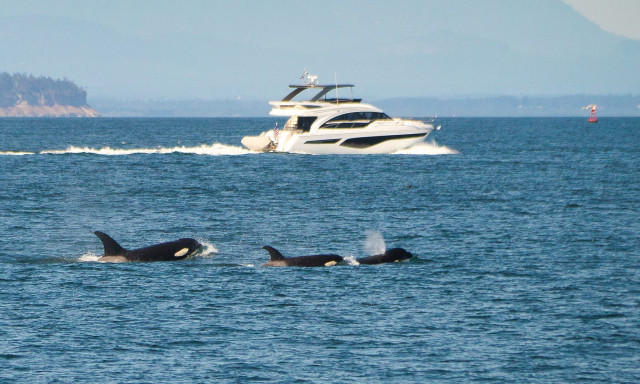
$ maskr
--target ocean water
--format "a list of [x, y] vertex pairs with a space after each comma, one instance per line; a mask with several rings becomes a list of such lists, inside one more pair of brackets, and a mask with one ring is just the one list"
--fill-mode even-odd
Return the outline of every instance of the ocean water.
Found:
[[[585, 118], [545, 119], [504, 118], [440, 119], [442, 130], [434, 132], [422, 146], [391, 155], [325, 156], [250, 153], [240, 146], [241, 137], [274, 127], [274, 119], [1, 119], [0, 131], [0, 383], [146, 383], [263, 382], [286, 383], [563, 382], [640, 383], [640, 118], [602, 118], [598, 124], [587, 124]], [[198, 256], [177, 262], [109, 264], [96, 262], [103, 249], [95, 230], [105, 231], [128, 249], [186, 237], [194, 237], [206, 246]], [[335, 252], [346, 257], [346, 264], [328, 268], [267, 268], [265, 245], [275, 246], [286, 256]], [[371, 266], [357, 264], [354, 259], [392, 247], [404, 247], [417, 257], [407, 262]]]

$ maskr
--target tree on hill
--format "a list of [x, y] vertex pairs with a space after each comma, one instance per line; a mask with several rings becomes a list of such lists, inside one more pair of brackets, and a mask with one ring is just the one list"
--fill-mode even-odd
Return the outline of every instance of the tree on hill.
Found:
[[53, 79], [49, 77], [34, 77], [33, 75], [19, 74], [10, 74], [3, 71], [0, 75], [0, 108], [12, 107], [24, 101], [33, 106], [43, 106], [64, 105], [80, 107], [87, 105], [86, 99], [87, 95], [86, 91], [79, 87], [71, 81], [67, 79]]

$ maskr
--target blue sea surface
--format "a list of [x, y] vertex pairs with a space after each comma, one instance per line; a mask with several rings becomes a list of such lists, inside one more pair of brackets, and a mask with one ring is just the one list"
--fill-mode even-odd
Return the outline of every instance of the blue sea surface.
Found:
[[[598, 124], [587, 124], [584, 118], [439, 118], [442, 129], [427, 137], [427, 143], [404, 153], [354, 156], [252, 153], [242, 148], [240, 138], [274, 127], [275, 119], [0, 119], [0, 383], [144, 383], [265, 382], [288, 383], [563, 382], [640, 383], [640, 118], [602, 118]], [[206, 247], [197, 257], [175, 262], [109, 264], [96, 262], [104, 250], [95, 230], [106, 232], [123, 246], [132, 249], [185, 237], [197, 238]], [[327, 268], [267, 268], [267, 244], [290, 256], [335, 252], [347, 258], [345, 264]], [[402, 247], [416, 255], [410, 262], [359, 266], [354, 260], [385, 248]]]

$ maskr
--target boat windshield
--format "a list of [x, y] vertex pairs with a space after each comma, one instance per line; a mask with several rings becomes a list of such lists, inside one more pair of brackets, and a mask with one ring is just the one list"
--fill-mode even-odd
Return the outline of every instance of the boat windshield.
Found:
[[[353, 85], [347, 84], [339, 84], [337, 85], [323, 85], [311, 86], [307, 85], [303, 86], [299, 86], [291, 85], [290, 88], [296, 88], [281, 100], [283, 101], [337, 101], [341, 102], [352, 101], [360, 101], [360, 99], [353, 99]], [[349, 91], [342, 89], [344, 88], [349, 88]]]

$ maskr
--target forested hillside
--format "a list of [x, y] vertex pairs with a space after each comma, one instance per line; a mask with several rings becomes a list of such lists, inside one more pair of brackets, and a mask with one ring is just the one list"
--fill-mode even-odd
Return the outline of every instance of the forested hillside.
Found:
[[4, 72], [0, 72], [0, 117], [96, 117], [100, 114], [87, 104], [87, 92], [68, 79], [53, 79], [49, 77], [36, 77], [24, 74], [11, 74]]
[[54, 79], [47, 77], [34, 77], [33, 75], [17, 74], [11, 74], [4, 72], [0, 74], [0, 108], [5, 108], [12, 107], [20, 103], [25, 102], [29, 105], [34, 106], [49, 106], [60, 105], [80, 107], [87, 104], [86, 99], [87, 95], [86, 91], [79, 87], [71, 81], [67, 79]]

